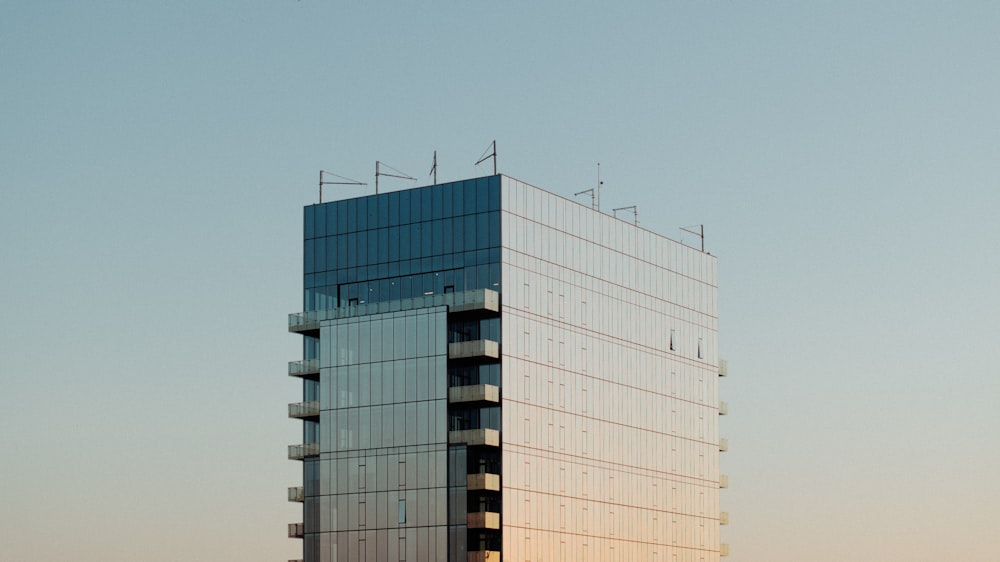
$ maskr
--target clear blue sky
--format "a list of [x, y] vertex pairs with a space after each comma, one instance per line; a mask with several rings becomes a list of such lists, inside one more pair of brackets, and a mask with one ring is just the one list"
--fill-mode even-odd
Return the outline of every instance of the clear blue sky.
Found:
[[[298, 423], [283, 418], [300, 391], [284, 364], [300, 356], [299, 340], [285, 332], [286, 314], [301, 308], [301, 206], [315, 202], [320, 168], [371, 182], [376, 158], [427, 182], [432, 151], [438, 150], [442, 182], [490, 173], [472, 165], [492, 138], [498, 141], [500, 171], [566, 196], [593, 185], [601, 161], [605, 208], [637, 204], [642, 225], [678, 238], [677, 227], [705, 223], [708, 250], [720, 257], [721, 342], [732, 373], [721, 388], [731, 412], [721, 426], [731, 445], [722, 462], [732, 486], [722, 497], [733, 523], [723, 532], [738, 562], [993, 560], [1000, 549], [994, 514], [1000, 502], [1000, 256], [1000, 4], [993, 2], [636, 2], [620, 8], [609, 2], [343, 2], [308, 0], [204, 2], [15, 2], [0, 5], [0, 560], [281, 561], [295, 556], [300, 545], [284, 537], [286, 523], [299, 520], [297, 506], [285, 503], [285, 487], [300, 483], [299, 465], [284, 459], [286, 445], [300, 440]], [[389, 190], [412, 184], [388, 179]]]

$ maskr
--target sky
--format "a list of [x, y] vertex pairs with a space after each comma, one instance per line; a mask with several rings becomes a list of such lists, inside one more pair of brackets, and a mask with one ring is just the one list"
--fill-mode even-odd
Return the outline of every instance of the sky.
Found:
[[[286, 445], [301, 441], [300, 422], [286, 419], [286, 404], [300, 400], [300, 385], [286, 374], [286, 361], [301, 358], [300, 340], [286, 331], [286, 314], [301, 309], [301, 208], [316, 201], [319, 169], [373, 184], [376, 159], [419, 179], [383, 179], [384, 190], [427, 184], [433, 151], [438, 152], [440, 182], [489, 175], [492, 168], [473, 164], [495, 138], [500, 172], [566, 196], [593, 186], [600, 162], [603, 209], [637, 204], [640, 225], [695, 245], [678, 227], [705, 224], [706, 250], [719, 257], [720, 342], [730, 370], [720, 392], [731, 408], [721, 427], [731, 446], [721, 462], [731, 481], [721, 500], [732, 521], [722, 532], [736, 562], [997, 560], [1000, 458], [1000, 256], [1000, 4], [993, 2], [561, 2], [343, 2], [314, 0], [19, 2], [0, 0], [0, 535], [0, 560], [158, 561], [259, 561], [298, 558], [300, 543], [286, 538], [286, 523], [300, 520], [300, 505], [286, 503], [286, 487], [301, 484], [300, 464], [286, 460]], [[328, 187], [327, 199], [372, 193], [369, 187]]]

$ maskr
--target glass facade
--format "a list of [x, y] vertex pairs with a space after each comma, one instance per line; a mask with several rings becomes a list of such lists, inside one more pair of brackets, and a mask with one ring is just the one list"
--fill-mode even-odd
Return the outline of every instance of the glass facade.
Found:
[[[297, 317], [295, 331], [304, 335], [304, 357], [291, 373], [303, 378], [305, 403], [319, 402], [318, 416], [304, 416], [303, 453], [303, 547], [305, 561], [380, 560], [610, 560], [719, 561], [720, 547], [716, 258], [615, 218], [505, 176], [494, 176], [317, 205], [305, 208], [304, 310], [331, 312], [312, 325]], [[491, 293], [502, 304], [489, 306]]]

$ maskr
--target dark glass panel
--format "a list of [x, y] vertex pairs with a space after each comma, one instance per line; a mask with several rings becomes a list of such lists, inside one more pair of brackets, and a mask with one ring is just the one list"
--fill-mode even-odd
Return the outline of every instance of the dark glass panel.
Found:
[[434, 218], [433, 192], [434, 188], [431, 187], [425, 188], [419, 190], [421, 196], [422, 210], [422, 215], [421, 213], [422, 220], [427, 221]]
[[370, 200], [370, 197], [362, 197], [357, 199], [356, 220], [357, 230], [367, 230], [369, 223], [369, 217], [368, 208]]
[[489, 178], [489, 201], [488, 210], [493, 211], [499, 211], [501, 208], [501, 180], [500, 176], [493, 176]]
[[464, 222], [463, 243], [465, 250], [470, 250], [476, 248], [476, 232], [477, 224], [474, 216], [466, 216]]
[[[390, 195], [385, 195], [377, 196], [378, 213], [377, 214], [377, 224], [380, 226], [387, 226], [389, 223], [389, 219]], [[371, 213], [373, 220], [375, 217], [374, 213]], [[370, 222], [369, 224], [374, 224]]]
[[488, 182], [489, 178], [480, 178], [475, 180], [476, 186], [475, 190], [477, 194], [477, 200], [476, 213], [488, 212], [489, 208], [490, 200], [489, 202], [490, 192]]
[[489, 214], [484, 213], [476, 214], [476, 248], [481, 249], [488, 248], [490, 240], [490, 225]]
[[464, 214], [464, 187], [462, 182], [456, 182], [451, 184], [453, 187], [453, 195], [452, 199], [453, 203], [453, 208], [452, 215], [460, 215]]
[[324, 271], [327, 269], [326, 264], [326, 249], [328, 238], [324, 237], [324, 238], [315, 239], [314, 252], [313, 258], [314, 262], [314, 271]]
[[309, 239], [315, 237], [314, 219], [316, 206], [306, 206], [304, 209], [304, 238]]
[[407, 224], [411, 222], [411, 211], [410, 206], [411, 192], [408, 190], [395, 193], [399, 193], [399, 202], [398, 206], [399, 220], [399, 224]]
[[464, 214], [475, 214], [477, 207], [477, 196], [475, 180], [467, 180], [462, 182], [463, 186], [464, 200]]
[[453, 215], [454, 183], [449, 183], [442, 186], [442, 216], [449, 217]]
[[357, 216], [358, 206], [357, 199], [350, 199], [346, 201], [347, 205], [347, 232], [355, 232], [357, 229], [357, 222], [358, 224]]
[[304, 273], [308, 275], [316, 271], [314, 259], [314, 251], [316, 240], [312, 239], [306, 239], [304, 245], [304, 251], [303, 255], [304, 259]]
[[501, 219], [499, 211], [494, 211], [489, 213], [487, 221], [489, 225], [489, 247], [497, 247], [501, 245]]
[[400, 192], [392, 192], [387, 196], [388, 214], [388, 225], [395, 226], [400, 223]]
[[444, 215], [444, 199], [443, 201], [444, 191], [443, 186], [439, 185], [436, 185], [428, 189], [431, 194], [432, 214], [433, 220], [440, 220]]
[[[334, 228], [337, 234], [345, 234], [348, 230], [348, 208], [345, 201], [335, 202], [336, 210], [337, 208]], [[329, 219], [334, 218], [334, 213], [328, 212], [328, 233], [335, 231], [330, 228]]]
[[386, 259], [389, 261], [395, 261], [400, 259], [399, 252], [400, 226], [394, 226], [387, 229], [388, 246], [387, 248]]

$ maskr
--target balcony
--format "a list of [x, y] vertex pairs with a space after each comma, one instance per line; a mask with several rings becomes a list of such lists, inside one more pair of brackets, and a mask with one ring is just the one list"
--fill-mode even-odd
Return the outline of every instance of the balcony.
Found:
[[722, 415], [728, 415], [728, 403], [724, 401], [720, 401], [719, 406], [719, 414]]
[[319, 443], [308, 443], [306, 444], [289, 445], [288, 450], [288, 458], [291, 460], [302, 460], [310, 456], [315, 456], [319, 455]]
[[718, 373], [720, 377], [728, 376], [728, 364], [727, 360], [722, 360], [720, 359], [718, 367]]
[[293, 313], [288, 315], [288, 331], [292, 333], [307, 334], [315, 335], [319, 330], [320, 322], [320, 311], [311, 311], [307, 312]]
[[288, 502], [304, 502], [304, 486], [296, 486], [294, 487], [288, 487]]
[[497, 386], [486, 384], [474, 385], [452, 387], [448, 389], [448, 400], [450, 404], [465, 403], [487, 402], [495, 404], [499, 403], [500, 399], [500, 390]]
[[500, 529], [500, 514], [496, 512], [475, 512], [467, 514], [467, 525], [469, 529]]
[[425, 295], [403, 299], [369, 303], [362, 303], [328, 309], [288, 314], [288, 332], [317, 336], [323, 322], [353, 317], [426, 308], [438, 306], [447, 306], [449, 313], [473, 313], [480, 312], [498, 313], [500, 309], [500, 298], [498, 292], [486, 288], [456, 293], [445, 293]]
[[311, 401], [296, 403], [292, 403], [288, 405], [288, 418], [301, 419], [314, 418], [320, 415], [320, 402], [315, 400]]
[[303, 538], [304, 534], [304, 524], [300, 522], [301, 523], [292, 523], [288, 524], [288, 538]]
[[500, 551], [495, 551], [485, 550], [483, 551], [471, 551], [467, 553], [467, 558], [468, 562], [500, 562]]
[[720, 556], [727, 557], [730, 555], [730, 551], [728, 543], [721, 543], [720, 546]]
[[500, 491], [500, 475], [488, 473], [467, 474], [467, 489], [470, 491]]
[[288, 363], [288, 372], [289, 376], [303, 377], [318, 376], [320, 368], [319, 363], [319, 359], [306, 359], [308, 360], [292, 361]]
[[725, 489], [729, 487], [729, 479], [728, 475], [723, 474], [719, 476], [719, 488], [721, 489]]
[[729, 523], [729, 516], [728, 512], [722, 511], [720, 514], [719, 521], [720, 525], [728, 525]]
[[449, 431], [449, 444], [466, 444], [470, 446], [483, 445], [496, 447], [500, 446], [500, 431], [492, 429], [470, 429], [464, 430]]
[[719, 448], [720, 452], [727, 452], [729, 449], [728, 443], [728, 439], [724, 438], [720, 438], [719, 443]]
[[496, 359], [500, 357], [499, 350], [499, 343], [491, 340], [475, 340], [466, 342], [449, 343], [448, 352], [449, 359], [468, 359], [491, 358]]

